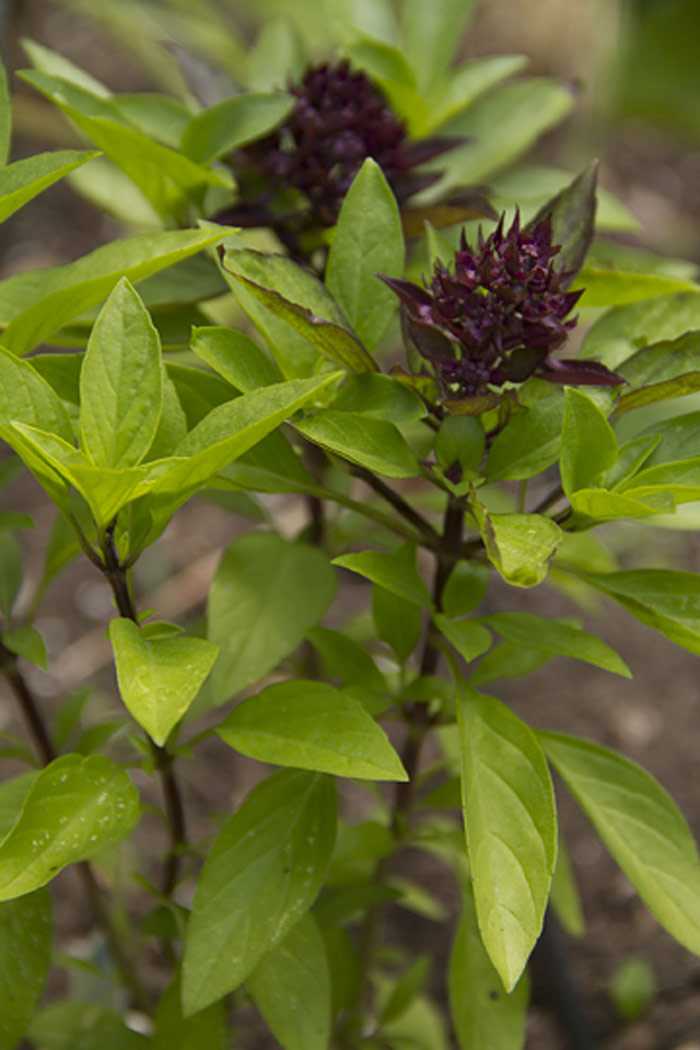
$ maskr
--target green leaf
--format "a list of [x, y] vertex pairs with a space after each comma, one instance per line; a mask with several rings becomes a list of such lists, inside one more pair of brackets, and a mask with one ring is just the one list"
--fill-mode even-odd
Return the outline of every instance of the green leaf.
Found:
[[462, 885], [462, 911], [450, 958], [448, 973], [448, 987], [450, 1010], [460, 1050], [522, 1050], [525, 1037], [525, 1023], [528, 1000], [528, 981], [525, 975], [509, 995], [504, 992], [499, 976], [485, 950], [479, 934], [473, 897], [469, 886]]
[[408, 387], [389, 376], [370, 372], [349, 376], [332, 402], [332, 408], [337, 411], [368, 414], [393, 423], [406, 423], [422, 418], [428, 413], [422, 399]]
[[630, 670], [616, 652], [598, 638], [567, 624], [558, 622], [529, 612], [503, 612], [482, 617], [480, 622], [485, 623], [504, 639], [514, 644], [551, 654], [572, 657], [627, 678], [632, 678]]
[[267, 135], [287, 117], [293, 108], [295, 100], [291, 95], [282, 92], [276, 93], [249, 92], [234, 96], [216, 104], [193, 117], [182, 134], [181, 150], [196, 163], [206, 164]]
[[392, 649], [400, 663], [405, 663], [419, 643], [423, 625], [423, 619], [420, 607], [414, 603], [406, 600], [376, 584], [372, 587], [372, 615], [377, 634]]
[[642, 432], [642, 436], [652, 437], [656, 438], [656, 444], [645, 465], [649, 467], [672, 461], [694, 458], [697, 454], [697, 436], [700, 431], [700, 410], [666, 419], [654, 422]]
[[300, 543], [291, 543], [274, 534], [258, 532], [242, 536], [229, 545], [220, 562], [209, 593], [208, 610], [209, 638], [219, 646], [220, 652], [212, 673], [212, 688], [216, 703], [221, 703], [258, 680], [298, 646], [307, 630], [319, 621], [332, 601], [335, 591], [335, 575], [325, 556], [319, 550]]
[[434, 614], [433, 619], [436, 626], [442, 633], [447, 640], [467, 662], [471, 662], [484, 653], [491, 647], [492, 637], [487, 629], [473, 620], [453, 620], [442, 614]]
[[556, 268], [566, 271], [568, 275], [563, 285], [567, 287], [581, 268], [587, 255], [593, 239], [595, 224], [598, 161], [594, 161], [551, 200], [546, 203], [528, 225], [530, 229], [548, 216], [552, 218], [552, 243], [560, 245], [561, 249], [556, 258]]
[[5, 531], [0, 531], [0, 609], [4, 614], [8, 621], [11, 621], [12, 608], [21, 588], [23, 577], [22, 551], [13, 533]]
[[[226, 252], [223, 265], [226, 271], [269, 311], [300, 335], [326, 358], [352, 372], [378, 371], [378, 367], [358, 340], [335, 302], [318, 279], [307, 273], [290, 260], [282, 256], [266, 255], [250, 250]], [[274, 336], [273, 354], [278, 343]], [[243, 299], [240, 304], [247, 309]], [[280, 360], [280, 367], [285, 370]]]
[[339, 556], [333, 560], [333, 564], [357, 573], [386, 589], [406, 601], [426, 609], [433, 609], [433, 603], [429, 590], [417, 571], [415, 565], [415, 546], [407, 544], [394, 553], [375, 551], [367, 551]]
[[427, 6], [419, 0], [404, 0], [402, 7], [403, 43], [409, 61], [416, 71], [421, 88], [425, 90], [443, 79], [461, 39], [462, 30], [470, 16], [474, 5], [474, 0], [437, 0]]
[[700, 954], [700, 868], [696, 846], [686, 822], [670, 796], [653, 777], [639, 766], [613, 751], [590, 742], [573, 737], [541, 731], [539, 735], [548, 757], [574, 795], [615, 859], [642, 899], [661, 924], [682, 944], [696, 954]]
[[306, 636], [318, 652], [322, 660], [328, 677], [336, 676], [344, 683], [361, 685], [370, 689], [382, 691], [387, 686], [382, 675], [369, 652], [355, 640], [338, 630], [317, 626], [308, 631]]
[[39, 154], [15, 162], [0, 170], [0, 222], [2, 222], [41, 192], [81, 165], [99, 155], [95, 152], [65, 150]]
[[28, 1034], [33, 1043], [45, 1050], [115, 1050], [149, 1050], [150, 1042], [145, 1036], [128, 1027], [117, 1013], [98, 1002], [86, 1003], [76, 1001], [56, 1003], [43, 1009], [33, 1018]]
[[49, 337], [69, 321], [102, 302], [122, 275], [135, 283], [214, 244], [228, 233], [225, 227], [209, 228], [198, 230], [176, 230], [144, 235], [107, 244], [69, 264], [20, 274], [4, 281], [0, 287], [0, 325], [8, 325], [2, 337], [3, 346], [14, 354], [22, 355]]
[[[623, 394], [616, 411], [621, 412], [671, 396], [681, 396], [698, 388], [700, 363], [700, 332], [690, 331], [673, 340], [664, 340], [645, 347], [632, 355], [617, 369], [632, 387], [631, 392]], [[670, 379], [677, 382], [669, 385]]]
[[51, 900], [47, 890], [40, 889], [19, 899], [0, 903], [0, 1019], [0, 1050], [12, 1050], [20, 1041], [30, 1022], [43, 989], [51, 958]]
[[464, 471], [476, 471], [480, 465], [485, 446], [485, 433], [479, 420], [472, 416], [447, 415], [442, 421], [435, 440], [434, 449], [436, 458], [441, 467], [446, 471], [456, 464], [460, 465]]
[[93, 327], [80, 374], [80, 443], [85, 453], [96, 466], [116, 468], [137, 466], [144, 458], [154, 438], [161, 415], [163, 396], [163, 369], [158, 335], [141, 300], [126, 278], [122, 278], [113, 289]]
[[683, 648], [700, 655], [700, 575], [685, 572], [651, 569], [636, 569], [599, 575], [590, 573], [576, 572], [577, 576], [598, 590], [613, 598], [641, 622], [657, 630]]
[[443, 591], [442, 604], [444, 613], [451, 618], [462, 616], [473, 611], [482, 602], [488, 588], [490, 573], [488, 566], [463, 560], [455, 565]]
[[2, 643], [13, 653], [33, 663], [42, 669], [47, 671], [47, 656], [45, 644], [42, 636], [39, 631], [34, 628], [23, 626], [2, 633]]
[[564, 414], [564, 399], [558, 395], [537, 401], [533, 406], [514, 418], [498, 433], [491, 446], [484, 468], [484, 472], [489, 481], [522, 480], [538, 475], [554, 463], [558, 459], [562, 425]]
[[7, 74], [2, 60], [0, 58], [0, 167], [5, 166], [9, 155], [11, 136], [11, 107]]
[[410, 121], [409, 126], [413, 137], [420, 138], [431, 134], [472, 105], [477, 98], [508, 77], [522, 70], [527, 64], [527, 57], [520, 55], [500, 55], [469, 60], [452, 69], [443, 68], [443, 82], [430, 92], [430, 105], [425, 107], [425, 111]]
[[204, 1050], [226, 1050], [228, 1043], [225, 1002], [220, 1000], [187, 1018], [183, 1017], [181, 1001], [181, 975], [179, 971], [160, 999], [154, 1015], [154, 1032], [149, 1044], [150, 1050]]
[[658, 382], [621, 396], [615, 409], [615, 415], [641, 407], [694, 393], [700, 390], [700, 371], [694, 371], [669, 380]]
[[117, 843], [132, 829], [140, 814], [138, 794], [125, 771], [114, 762], [95, 754], [85, 759], [75, 755], [66, 755], [55, 760], [40, 772], [29, 791], [18, 819], [0, 845], [0, 900], [8, 900], [31, 892], [47, 883], [65, 866], [87, 858]]
[[300, 82], [307, 65], [307, 59], [302, 39], [294, 24], [285, 15], [264, 20], [254, 45], [248, 54], [248, 86], [252, 91], [267, 92], [285, 88], [288, 84]]
[[22, 808], [28, 792], [38, 775], [38, 771], [29, 770], [10, 779], [6, 780], [0, 784], [0, 841], [4, 838], [16, 821]]
[[568, 496], [580, 489], [588, 488], [598, 480], [604, 471], [612, 467], [617, 458], [618, 452], [617, 440], [611, 427], [604, 415], [593, 401], [584, 393], [574, 388], [566, 388], [565, 393], [566, 400], [562, 431], [560, 461], [562, 484], [565, 492]]
[[258, 389], [217, 406], [194, 427], [175, 450], [172, 456], [153, 465], [150, 475], [144, 483], [144, 488], [162, 499], [167, 516], [215, 474], [245, 453], [338, 377], [338, 373], [330, 373], [313, 379], [289, 381]]
[[248, 337], [242, 333], [231, 329], [218, 327], [201, 327], [193, 329], [191, 349], [205, 362], [236, 388], [245, 393], [261, 387], [280, 382], [283, 377], [276, 366], [262, 350]]
[[187, 710], [213, 666], [218, 650], [217, 646], [203, 639], [179, 636], [173, 637], [144, 638], [142, 630], [130, 620], [118, 617], [110, 622], [109, 633], [114, 652], [119, 689], [122, 700], [134, 718], [149, 734], [156, 744], [163, 746], [170, 732]]
[[496, 646], [486, 654], [469, 677], [470, 683], [475, 687], [481, 687], [496, 682], [516, 678], [523, 678], [537, 670], [550, 659], [550, 655], [542, 652], [504, 642]]
[[401, 221], [396, 201], [381, 169], [372, 158], [367, 157], [343, 201], [328, 259], [326, 271], [326, 285], [348, 318], [363, 344], [371, 351], [379, 344], [396, 312], [397, 301], [394, 292], [377, 280], [377, 273], [399, 278], [403, 273], [405, 253]]
[[562, 541], [562, 530], [549, 518], [536, 514], [504, 514], [488, 512], [473, 494], [471, 504], [489, 559], [507, 583], [521, 587], [531, 587], [540, 584], [547, 574], [550, 561]]
[[299, 771], [278, 771], [258, 785], [216, 837], [200, 876], [187, 929], [183, 963], [183, 1006], [186, 1017], [238, 987], [254, 970], [265, 954], [279, 944], [308, 910], [318, 894], [329, 864], [335, 840], [336, 804], [332, 779]]
[[617, 355], [613, 368], [641, 347], [664, 340], [673, 340], [689, 331], [700, 328], [700, 294], [696, 292], [682, 292], [673, 294], [661, 295], [607, 311], [590, 328], [584, 340], [582, 351], [584, 356], [597, 355], [611, 347], [615, 347]]
[[580, 270], [571, 290], [585, 289], [577, 305], [582, 307], [607, 306], [618, 306], [672, 293], [698, 291], [698, 286], [695, 282], [656, 274], [648, 274], [587, 265]]
[[253, 1001], [273, 1035], [285, 1050], [327, 1050], [331, 1032], [331, 983], [325, 944], [317, 925], [311, 915], [305, 915], [292, 929], [283, 941], [267, 953], [246, 980], [246, 987]]
[[418, 461], [400, 431], [391, 422], [371, 416], [353, 412], [340, 412], [332, 410], [322, 410], [295, 424], [297, 430], [307, 439], [336, 454], [384, 476], [393, 478], [414, 477], [420, 472]]
[[382, 1009], [380, 1024], [383, 1026], [391, 1023], [402, 1016], [422, 993], [429, 978], [432, 960], [429, 955], [421, 955], [416, 958], [399, 977]]
[[356, 700], [325, 683], [295, 679], [273, 685], [240, 703], [217, 729], [217, 733], [228, 745], [246, 756], [265, 762], [347, 777], [374, 780], [406, 780], [407, 776], [399, 758], [382, 729]]
[[676, 503], [690, 502], [700, 499], [700, 456], [690, 459], [656, 465], [641, 471], [621, 485], [621, 491], [631, 498], [643, 500], [664, 493], [671, 495]]
[[635, 493], [624, 494], [617, 492], [610, 492], [597, 488], [580, 489], [571, 495], [571, 505], [578, 515], [599, 522], [616, 520], [621, 518], [626, 519], [644, 518], [658, 513], [673, 513], [675, 509], [675, 502], [670, 492], [661, 494], [655, 493], [647, 494], [642, 489], [643, 499], [634, 498]]
[[463, 683], [458, 700], [459, 725], [462, 753], [462, 797], [465, 829], [479, 929], [485, 947], [508, 993], [515, 987], [541, 930], [556, 858], [557, 824], [553, 790], [544, 755], [535, 734], [497, 699], [481, 695]]
[[548, 78], [524, 78], [498, 87], [441, 128], [441, 133], [468, 136], [470, 141], [439, 158], [438, 167], [446, 173], [425, 195], [432, 200], [441, 198], [448, 190], [481, 183], [516, 160], [531, 147], [539, 136], [558, 123], [571, 109], [573, 98], [568, 90]]

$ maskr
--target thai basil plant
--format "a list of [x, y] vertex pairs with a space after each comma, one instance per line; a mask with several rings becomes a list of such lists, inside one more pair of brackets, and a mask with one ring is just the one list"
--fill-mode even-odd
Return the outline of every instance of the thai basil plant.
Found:
[[[229, 1047], [251, 1002], [283, 1050], [515, 1049], [523, 1046], [528, 999], [527, 967], [550, 904], [570, 931], [582, 932], [577, 893], [558, 821], [551, 771], [555, 769], [651, 912], [687, 950], [700, 954], [700, 864], [688, 825], [667, 792], [643, 768], [597, 743], [527, 724], [496, 696], [498, 682], [560, 655], [627, 678], [635, 671], [577, 619], [547, 616], [549, 586], [575, 597], [598, 591], [687, 650], [700, 654], [700, 576], [652, 566], [621, 570], [595, 529], [625, 519], [663, 525], [700, 497], [697, 410], [674, 412], [675, 400], [700, 389], [700, 289], [683, 268], [595, 243], [596, 169], [590, 166], [545, 202], [526, 192], [518, 210], [476, 188], [485, 176], [494, 109], [470, 128], [457, 118], [473, 99], [518, 66], [494, 58], [446, 72], [455, 29], [445, 4], [442, 22], [427, 27], [422, 50], [358, 34], [339, 59], [296, 70], [299, 50], [268, 48], [253, 89], [194, 113], [170, 96], [114, 96], [59, 56], [30, 44], [36, 70], [25, 75], [102, 151], [58, 151], [7, 164], [0, 172], [2, 219], [64, 175], [121, 189], [157, 229], [108, 244], [74, 263], [8, 278], [0, 289], [0, 434], [7, 447], [0, 476], [5, 485], [25, 466], [57, 510], [36, 592], [22, 596], [18, 531], [33, 524], [24, 512], [0, 515], [1, 671], [27, 736], [5, 734], [0, 809], [0, 1050], [16, 1046]], [[105, 627], [113, 650], [122, 732], [82, 733], [84, 692], [47, 705], [28, 686], [26, 662], [46, 666], [44, 641], [32, 622], [54, 577], [75, 557], [86, 558], [111, 588], [115, 612]], [[205, 624], [176, 625], [145, 606], [133, 575], [183, 504], [205, 494], [251, 514], [250, 527], [226, 547], [208, 593]], [[461, 906], [446, 974], [383, 943], [382, 918], [389, 903], [444, 918], [444, 906], [412, 882], [405, 849], [436, 857], [460, 884]], [[82, 997], [39, 1005], [49, 968], [75, 973], [77, 960], [52, 952], [51, 897], [70, 866], [80, 879], [104, 952], [83, 966], [112, 983], [101, 1002]], [[256, 763], [257, 784], [229, 814], [212, 814], [207, 835], [193, 835], [181, 770], [188, 763], [213, 776], [201, 747], [212, 742]], [[148, 856], [132, 838], [145, 808], [138, 787], [157, 782], [166, 833]], [[277, 495], [301, 501], [308, 523], [291, 539], [274, 517]], [[8, 157], [9, 105], [2, 80], [0, 161]], [[578, 310], [599, 314], [575, 349]], [[350, 583], [366, 597], [365, 613], [347, 614]], [[284, 70], [288, 91], [268, 91], [271, 73]], [[435, 1005], [439, 983], [448, 991], [450, 1020]], [[624, 211], [603, 197], [611, 223]], [[515, 158], [502, 143], [496, 167]]]

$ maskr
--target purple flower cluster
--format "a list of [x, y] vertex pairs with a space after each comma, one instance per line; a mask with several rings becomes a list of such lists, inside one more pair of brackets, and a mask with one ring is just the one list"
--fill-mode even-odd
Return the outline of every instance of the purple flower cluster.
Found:
[[480, 234], [476, 251], [469, 247], [463, 231], [461, 245], [454, 258], [454, 272], [437, 260], [432, 281], [424, 288], [408, 281], [382, 278], [400, 298], [405, 307], [407, 329], [420, 354], [433, 365], [441, 396], [445, 401], [479, 397], [508, 382], [521, 383], [535, 373], [543, 379], [566, 384], [617, 385], [624, 380], [595, 361], [562, 361], [549, 355], [563, 344], [577, 318], [566, 319], [582, 293], [566, 291], [563, 283], [570, 274], [554, 268], [553, 259], [561, 249], [552, 243], [552, 228], [549, 216], [530, 229], [521, 229], [518, 214], [507, 233], [503, 229], [503, 218], [487, 240]]
[[282, 191], [297, 190], [309, 203], [308, 225], [335, 225], [343, 199], [366, 157], [372, 157], [382, 169], [400, 203], [435, 180], [437, 173], [416, 173], [413, 169], [454, 146], [456, 139], [433, 138], [414, 143], [408, 141], [406, 128], [365, 74], [351, 69], [347, 60], [332, 64], [327, 63], [311, 67], [300, 82], [287, 90], [298, 99], [289, 117], [275, 132], [248, 148], [246, 155], [271, 188]]

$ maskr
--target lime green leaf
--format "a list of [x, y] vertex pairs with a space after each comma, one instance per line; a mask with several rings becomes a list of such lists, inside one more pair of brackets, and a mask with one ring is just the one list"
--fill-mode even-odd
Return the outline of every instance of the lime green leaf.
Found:
[[700, 500], [700, 456], [695, 458], [656, 465], [639, 472], [621, 486], [621, 491], [632, 498], [644, 500], [656, 495], [666, 493], [670, 494], [676, 503], [690, 502]]
[[218, 835], [207, 858], [198, 883], [187, 930], [183, 964], [183, 1004], [186, 1017], [238, 987], [252, 973], [265, 954], [281, 942], [311, 906], [321, 886], [329, 864], [335, 840], [336, 806], [332, 779], [299, 771], [279, 771], [258, 785]]
[[[287, 271], [296, 264], [282, 257], [266, 256], [250, 251], [226, 254], [226, 266], [229, 273], [256, 299], [271, 312], [300, 335], [326, 358], [353, 372], [378, 371], [377, 366], [357, 338], [347, 327], [347, 322], [340, 323], [313, 312], [311, 308], [283, 296], [279, 291], [255, 282], [239, 270], [244, 258], [246, 272], [264, 271], [263, 275], [269, 282], [275, 270]], [[317, 292], [314, 298], [321, 299], [321, 304], [327, 314], [338, 315], [338, 308], [329, 295], [327, 301]], [[272, 265], [263, 262], [256, 266], [256, 262], [273, 259], [282, 261]], [[318, 280], [306, 274], [306, 283]]]
[[203, 639], [178, 636], [172, 637], [144, 638], [141, 629], [129, 619], [120, 618], [110, 621], [109, 635], [114, 652], [119, 689], [122, 700], [135, 719], [159, 746], [163, 746], [171, 730], [184, 714], [195, 697], [212, 667], [218, 651], [217, 646]]
[[615, 347], [617, 356], [613, 368], [643, 346], [666, 340], [674, 340], [685, 333], [700, 328], [700, 295], [697, 291], [661, 295], [607, 311], [594, 323], [584, 339], [582, 352], [584, 356], [594, 356], [604, 352], [606, 348]]
[[566, 388], [565, 393], [566, 401], [562, 431], [560, 460], [562, 483], [565, 493], [569, 496], [578, 490], [589, 487], [616, 462], [618, 451], [617, 440], [611, 427], [604, 415], [590, 397], [575, 388]]
[[377, 634], [394, 652], [400, 663], [405, 663], [418, 644], [422, 633], [423, 621], [421, 608], [413, 602], [408, 601], [383, 587], [375, 584], [372, 589], [372, 615]]
[[415, 568], [415, 548], [407, 544], [394, 554], [375, 550], [338, 556], [332, 563], [361, 575], [401, 598], [422, 608], [433, 609], [433, 603], [429, 590]]
[[248, 53], [248, 86], [252, 91], [269, 92], [279, 89], [284, 89], [286, 85], [300, 81], [307, 65], [307, 58], [301, 36], [293, 23], [283, 15], [264, 20], [254, 45]]
[[217, 729], [217, 733], [227, 744], [243, 754], [260, 761], [347, 777], [375, 780], [406, 780], [407, 776], [399, 758], [383, 731], [357, 700], [327, 684], [296, 679], [273, 685], [240, 703]]
[[462, 911], [453, 946], [448, 971], [448, 986], [450, 1010], [460, 1050], [522, 1050], [525, 1036], [525, 1022], [528, 999], [528, 981], [525, 975], [509, 995], [504, 992], [498, 974], [485, 950], [479, 934], [473, 897], [470, 887], [462, 886]]
[[308, 631], [306, 636], [316, 649], [322, 660], [328, 677], [337, 677], [343, 683], [360, 685], [372, 690], [382, 691], [387, 686], [382, 675], [369, 652], [358, 642], [340, 631], [318, 626]]
[[34, 628], [25, 626], [2, 632], [2, 642], [6, 648], [17, 655], [33, 663], [44, 670], [47, 670], [47, 656], [45, 644], [42, 636], [39, 631]]
[[229, 546], [223, 556], [209, 592], [208, 609], [209, 638], [220, 646], [220, 653], [212, 674], [212, 687], [216, 702], [221, 703], [258, 680], [298, 646], [307, 630], [320, 620], [334, 597], [336, 579], [327, 559], [319, 550], [300, 543], [291, 543], [274, 534], [257, 532], [240, 537]]
[[556, 859], [557, 825], [553, 790], [544, 755], [534, 733], [497, 699], [481, 695], [463, 683], [457, 700], [462, 754], [462, 793], [464, 820], [478, 922], [484, 945], [508, 992], [514, 988], [540, 933]]
[[44, 1050], [131, 1050], [150, 1050], [150, 1039], [128, 1027], [117, 1013], [98, 1002], [87, 1003], [75, 1001], [56, 1003], [41, 1010], [34, 1018], [30, 1026], [28, 1035], [34, 1045], [39, 1046]]
[[695, 282], [656, 274], [647, 274], [629, 271], [602, 268], [588, 265], [582, 268], [572, 286], [572, 290], [585, 289], [579, 301], [579, 306], [618, 306], [672, 293], [698, 291], [698, 286]]
[[700, 866], [696, 847], [687, 823], [669, 795], [647, 771], [615, 752], [587, 741], [559, 734], [540, 731], [539, 735], [548, 757], [568, 786], [623, 871], [657, 919], [680, 943], [696, 954], [700, 954]]
[[478, 184], [512, 163], [531, 147], [539, 136], [559, 122], [570, 110], [574, 100], [570, 92], [548, 78], [524, 78], [498, 87], [441, 128], [441, 133], [469, 136], [470, 141], [440, 158], [439, 167], [446, 173], [428, 192], [430, 199], [438, 199], [449, 189]]
[[643, 490], [638, 494], [643, 498], [635, 498], [636, 492], [625, 493], [611, 492], [598, 488], [584, 488], [572, 494], [570, 498], [573, 509], [580, 515], [600, 522], [609, 520], [642, 518], [661, 513], [674, 513], [675, 502], [670, 491], [666, 493], [648, 493]]
[[435, 624], [447, 640], [467, 662], [471, 662], [484, 653], [491, 647], [492, 637], [489, 631], [480, 624], [471, 619], [465, 620], [452, 620], [444, 614], [434, 614], [433, 619]]
[[490, 514], [473, 494], [471, 505], [490, 561], [506, 581], [513, 586], [530, 587], [540, 584], [547, 574], [550, 561], [562, 540], [562, 530], [550, 519], [538, 514]]
[[29, 790], [38, 775], [38, 771], [29, 770], [0, 784], [0, 840], [4, 838], [18, 818]]
[[616, 652], [598, 638], [569, 625], [528, 612], [504, 612], [482, 617], [480, 622], [485, 623], [504, 639], [514, 644], [548, 653], [575, 658], [630, 679], [631, 672]]
[[551, 466], [558, 458], [562, 424], [564, 413], [564, 400], [560, 395], [542, 399], [511, 421], [499, 432], [491, 445], [484, 469], [485, 475], [491, 481], [520, 480], [535, 476]]
[[220, 1000], [187, 1018], [182, 1016], [181, 993], [181, 975], [179, 971], [160, 999], [154, 1015], [154, 1030], [152, 1038], [148, 1044], [149, 1050], [204, 1050], [226, 1050], [228, 1043], [228, 1030], [225, 1003]]
[[0, 222], [2, 222], [45, 189], [52, 185], [76, 168], [97, 156], [97, 152], [75, 151], [66, 150], [35, 155], [15, 162], [0, 170]]
[[615, 415], [648, 405], [697, 392], [700, 388], [700, 371], [693, 371], [674, 378], [649, 385], [621, 396], [615, 409]]
[[669, 570], [640, 569], [622, 571], [601, 575], [586, 573], [576, 574], [592, 586], [613, 598], [640, 621], [657, 630], [682, 647], [700, 656], [700, 575]]
[[309, 440], [342, 457], [387, 477], [398, 478], [417, 476], [420, 468], [416, 458], [400, 431], [391, 423], [383, 419], [354, 412], [340, 412], [332, 410], [323, 410], [295, 424], [297, 430]]
[[240, 391], [249, 392], [260, 387], [280, 382], [282, 377], [278, 369], [265, 353], [248, 337], [242, 333], [231, 329], [218, 327], [200, 327], [193, 330], [191, 347], [194, 352], [213, 369]]
[[181, 145], [182, 151], [194, 161], [201, 164], [207, 164], [226, 154], [268, 134], [288, 116], [294, 105], [294, 97], [285, 93], [266, 93], [250, 92], [231, 97], [201, 112], [190, 121], [182, 134]]
[[327, 1050], [331, 1031], [331, 981], [325, 945], [316, 923], [311, 915], [305, 915], [292, 929], [282, 942], [266, 954], [246, 980], [246, 988], [267, 1025], [284, 1050]]
[[527, 64], [527, 57], [519, 55], [499, 55], [467, 61], [452, 69], [447, 71], [447, 80], [430, 93], [430, 106], [425, 106], [426, 112], [410, 123], [412, 135], [418, 138], [432, 134], [467, 108], [481, 95], [508, 77], [522, 70]]
[[0, 287], [0, 325], [8, 325], [1, 339], [6, 349], [18, 355], [24, 354], [58, 330], [69, 321], [102, 302], [122, 275], [135, 283], [217, 242], [229, 232], [224, 226], [198, 230], [176, 230], [144, 235], [105, 245], [69, 264], [21, 274], [6, 280]]
[[470, 16], [474, 5], [474, 0], [437, 0], [427, 6], [419, 0], [405, 0], [402, 9], [403, 41], [408, 60], [416, 71], [422, 89], [429, 89], [435, 82], [443, 79], [461, 39], [462, 30]]
[[0, 900], [7, 900], [29, 893], [45, 884], [66, 865], [82, 860], [115, 844], [131, 830], [139, 817], [138, 795], [126, 772], [114, 762], [97, 755], [82, 758], [77, 755], [67, 755], [54, 760], [37, 777], [29, 791], [19, 818], [0, 845]]
[[116, 468], [136, 466], [143, 460], [153, 441], [161, 415], [163, 396], [163, 369], [158, 335], [141, 300], [126, 278], [122, 278], [111, 293], [93, 327], [80, 373], [80, 439], [82, 448], [96, 466]]
[[403, 274], [405, 251], [400, 217], [395, 198], [380, 168], [372, 158], [367, 158], [352, 184], [343, 202], [328, 258], [326, 273], [326, 285], [350, 321], [363, 344], [371, 351], [378, 345], [396, 312], [397, 299], [390, 289], [377, 280], [377, 273], [399, 278]]
[[0, 903], [0, 1019], [0, 1050], [12, 1050], [19, 1043], [29, 1024], [42, 991], [51, 959], [51, 902], [48, 890], [40, 889], [19, 899]]
[[332, 403], [332, 408], [339, 411], [369, 414], [393, 423], [403, 423], [423, 418], [428, 412], [422, 399], [408, 387], [389, 376], [377, 373], [366, 372], [348, 377]]

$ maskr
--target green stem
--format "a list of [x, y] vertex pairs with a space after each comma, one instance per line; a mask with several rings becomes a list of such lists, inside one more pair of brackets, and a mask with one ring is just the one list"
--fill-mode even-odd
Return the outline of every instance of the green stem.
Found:
[[[113, 962], [124, 984], [130, 991], [133, 1002], [140, 1010], [151, 1012], [151, 1004], [145, 988], [139, 980], [134, 961], [127, 951], [113, 923], [92, 867], [88, 861], [82, 861], [76, 865], [96, 921], [103, 931]], [[0, 669], [6, 678], [18, 702], [41, 763], [46, 766], [58, 757], [50, 737], [48, 728], [35, 698], [17, 664], [17, 657], [0, 642]]]
[[[165, 863], [161, 883], [162, 893], [169, 898], [177, 884], [181, 859], [187, 845], [186, 823], [183, 800], [173, 766], [174, 760], [167, 747], [158, 745], [148, 737], [151, 752], [160, 781], [170, 839], [169, 851]], [[103, 571], [110, 584], [118, 610], [121, 616], [138, 624], [137, 612], [129, 583], [128, 570], [119, 560], [113, 538], [114, 524], [105, 531], [103, 547], [104, 566]]]

